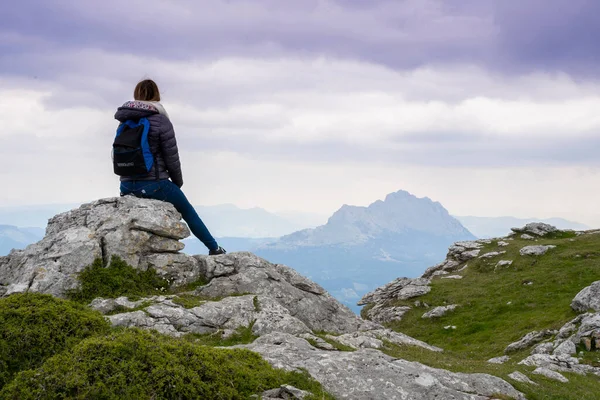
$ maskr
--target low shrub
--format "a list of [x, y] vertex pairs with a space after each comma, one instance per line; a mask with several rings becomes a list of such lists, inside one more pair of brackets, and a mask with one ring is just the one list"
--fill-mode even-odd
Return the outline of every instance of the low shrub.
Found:
[[96, 334], [104, 334], [109, 331], [110, 326], [100, 313], [91, 310], [79, 304], [59, 299], [52, 296], [34, 293], [22, 293], [9, 296], [0, 300], [0, 387], [4, 386], [17, 372], [39, 366], [48, 358], [77, 344], [83, 339]]
[[145, 296], [159, 294], [163, 294], [170, 285], [167, 280], [158, 276], [155, 270], [150, 268], [145, 271], [138, 270], [129, 265], [118, 257], [113, 256], [109, 265], [105, 268], [101, 259], [96, 259], [93, 264], [87, 267], [79, 274], [78, 278], [81, 284], [79, 288], [72, 290], [67, 293], [67, 297], [71, 300], [84, 303], [88, 303], [97, 297], [112, 298], [123, 296]]
[[289, 372], [274, 369], [256, 353], [243, 349], [220, 349], [194, 344], [186, 341], [136, 329], [129, 329], [115, 332], [105, 337], [96, 337], [85, 340], [71, 350], [50, 358], [39, 369], [22, 372], [0, 392], [0, 398], [25, 400], [59, 398], [82, 399], [243, 399], [286, 383], [318, 394], [318, 398], [331, 399], [322, 389], [318, 383], [310, 379], [306, 373]]

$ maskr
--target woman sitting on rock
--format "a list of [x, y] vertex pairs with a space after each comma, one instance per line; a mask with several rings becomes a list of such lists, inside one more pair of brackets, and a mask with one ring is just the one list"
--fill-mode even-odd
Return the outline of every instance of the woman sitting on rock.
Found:
[[186, 222], [192, 232], [209, 250], [209, 255], [226, 254], [225, 250], [219, 246], [182, 191], [183, 180], [174, 128], [165, 109], [160, 103], [160, 95], [159, 90], [155, 82], [151, 80], [143, 80], [136, 85], [134, 92], [134, 100], [127, 102], [116, 111], [115, 118], [120, 122], [117, 139], [122, 128], [130, 124], [136, 124], [144, 118], [150, 123], [147, 132], [147, 145], [152, 156], [149, 170], [144, 173], [133, 176], [121, 176], [120, 192], [122, 196], [131, 194], [137, 197], [161, 200], [173, 204]]

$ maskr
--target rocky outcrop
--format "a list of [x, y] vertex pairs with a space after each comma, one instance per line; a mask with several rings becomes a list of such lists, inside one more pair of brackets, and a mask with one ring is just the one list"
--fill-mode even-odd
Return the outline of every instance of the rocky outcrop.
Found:
[[281, 333], [273, 333], [261, 337], [251, 344], [242, 346], [260, 354], [275, 367], [289, 370], [304, 369], [321, 383], [325, 389], [338, 398], [344, 398], [356, 400], [385, 399], [419, 400], [426, 399], [488, 399], [497, 394], [519, 399], [525, 398], [509, 384], [499, 378], [484, 374], [462, 374], [431, 368], [418, 363], [393, 358], [373, 349], [362, 349], [352, 352], [334, 352], [321, 350], [312, 346], [305, 340], [292, 335]]
[[571, 304], [572, 309], [578, 312], [587, 312], [588, 310], [592, 310], [600, 312], [600, 281], [598, 281], [580, 291], [573, 300]]
[[523, 256], [535, 256], [544, 255], [547, 251], [556, 247], [557, 246], [551, 245], [539, 245], [535, 246], [529, 246], [523, 247], [520, 251], [520, 255]]
[[218, 257], [196, 256], [200, 266], [201, 274], [211, 281], [208, 285], [198, 288], [195, 293], [199, 296], [212, 297], [223, 297], [243, 293], [250, 293], [258, 295], [269, 296], [282, 306], [289, 311], [290, 315], [300, 319], [312, 330], [324, 331], [336, 333], [346, 333], [377, 328], [377, 324], [360, 319], [350, 310], [336, 300], [320, 286], [299, 274], [291, 268], [277, 264], [273, 264], [250, 253], [241, 252]]
[[537, 383], [536, 383], [531, 380], [525, 375], [518, 371], [516, 371], [508, 375], [508, 377], [518, 382], [520, 382], [532, 385], [537, 385]]
[[174, 285], [181, 285], [198, 279], [200, 271], [198, 261], [194, 258], [178, 252], [185, 246], [179, 240], [190, 235], [186, 225], [180, 221], [181, 217], [172, 205], [154, 200], [144, 200], [126, 197], [104, 199], [83, 205], [79, 208], [56, 216], [49, 221], [45, 236], [40, 242], [30, 245], [26, 249], [12, 252], [6, 257], [0, 258], [0, 296], [18, 292], [31, 291], [51, 294], [62, 298], [67, 291], [77, 286], [77, 274], [97, 258], [107, 261], [116, 254], [133, 267], [144, 270], [152, 266], [162, 276], [171, 280]]
[[540, 342], [546, 338], [550, 337], [556, 334], [558, 332], [547, 330], [541, 331], [534, 331], [527, 334], [518, 341], [510, 344], [505, 348], [505, 353], [509, 353], [519, 351]]
[[541, 237], [545, 236], [551, 233], [557, 232], [558, 230], [557, 228], [551, 225], [543, 223], [528, 223], [525, 227], [521, 228], [510, 228], [515, 233], [529, 234]]
[[381, 302], [383, 300], [406, 300], [415, 297], [421, 296], [428, 293], [431, 289], [429, 279], [421, 278], [416, 279], [406, 278], [399, 278], [383, 286], [365, 295], [358, 303], [358, 305]]

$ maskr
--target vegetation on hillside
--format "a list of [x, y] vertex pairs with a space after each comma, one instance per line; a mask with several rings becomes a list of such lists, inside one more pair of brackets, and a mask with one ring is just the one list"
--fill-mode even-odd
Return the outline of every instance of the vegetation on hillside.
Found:
[[92, 398], [115, 399], [246, 399], [265, 390], [289, 384], [315, 393], [314, 399], [333, 399], [325, 394], [320, 385], [304, 373], [290, 372], [274, 369], [256, 353], [243, 349], [220, 349], [193, 344], [187, 341], [137, 329], [120, 330], [105, 336], [89, 338], [81, 342], [70, 351], [61, 353], [49, 359], [39, 368], [22, 372], [0, 392], [0, 398], [22, 400], [48, 398], [88, 399]]
[[[533, 369], [516, 364], [529, 355], [530, 349], [511, 355], [511, 361], [504, 365], [489, 364], [485, 360], [502, 355], [506, 346], [533, 330], [558, 329], [577, 315], [570, 307], [571, 301], [581, 289], [600, 279], [600, 233], [577, 236], [573, 233], [560, 233], [534, 242], [516, 237], [505, 247], [499, 247], [496, 241], [484, 247], [480, 254], [496, 251], [506, 251], [506, 253], [489, 259], [478, 258], [468, 262], [468, 267], [459, 273], [464, 278], [460, 280], [434, 278], [430, 294], [407, 301], [396, 301], [393, 305], [407, 305], [413, 307], [400, 321], [390, 324], [391, 328], [445, 349], [444, 354], [435, 354], [412, 347], [396, 347], [388, 344], [387, 352], [392, 355], [459, 372], [487, 372], [506, 379], [527, 394], [528, 399], [596, 399], [600, 377], [567, 374], [570, 384], [560, 383], [529, 373]], [[423, 319], [422, 315], [428, 310], [425, 306], [415, 306], [415, 299], [431, 307], [454, 304], [460, 305], [457, 309], [440, 318]], [[558, 246], [542, 256], [521, 256], [518, 250], [529, 245], [553, 245]], [[507, 375], [516, 370], [524, 372], [541, 386], [535, 388], [509, 380]], [[585, 354], [584, 361], [589, 363], [600, 362], [600, 352]], [[513, 260], [513, 264], [507, 267], [496, 267], [498, 260]]]
[[0, 299], [0, 388], [12, 379], [14, 375], [20, 371], [38, 367], [48, 358], [58, 353], [69, 350], [83, 339], [95, 335], [108, 333], [111, 328], [109, 324], [100, 313], [93, 311], [82, 305], [72, 302], [58, 299], [50, 295], [32, 294], [14, 294], [6, 298]]
[[[257, 337], [252, 334], [252, 324], [239, 329], [226, 339], [219, 335], [187, 335], [183, 338], [175, 338], [137, 329], [113, 329], [103, 315], [84, 304], [97, 297], [113, 298], [120, 296], [138, 297], [166, 293], [169, 284], [152, 270], [138, 271], [114, 256], [109, 266], [104, 267], [99, 259], [80, 274], [81, 287], [69, 293], [71, 300], [61, 300], [52, 296], [33, 293], [14, 294], [0, 300], [0, 399], [125, 399], [179, 399], [184, 398], [245, 399], [255, 394], [287, 384], [312, 392], [314, 399], [334, 399], [321, 386], [306, 373], [289, 372], [273, 368], [257, 354], [243, 349], [223, 349], [214, 347], [252, 342]], [[191, 297], [181, 293], [177, 299], [190, 306], [197, 305]]]

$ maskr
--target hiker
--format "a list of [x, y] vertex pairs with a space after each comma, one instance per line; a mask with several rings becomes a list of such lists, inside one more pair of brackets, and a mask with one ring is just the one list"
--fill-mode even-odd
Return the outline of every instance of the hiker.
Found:
[[219, 246], [182, 191], [183, 179], [174, 129], [166, 111], [160, 102], [160, 95], [158, 87], [154, 81], [147, 79], [140, 81], [134, 89], [134, 101], [128, 101], [119, 108], [114, 116], [120, 123], [113, 147], [113, 161], [115, 173], [121, 176], [120, 190], [121, 196], [128, 195], [165, 201], [173, 204], [186, 222], [192, 232], [209, 250], [209, 255], [226, 254], [225, 250]]

